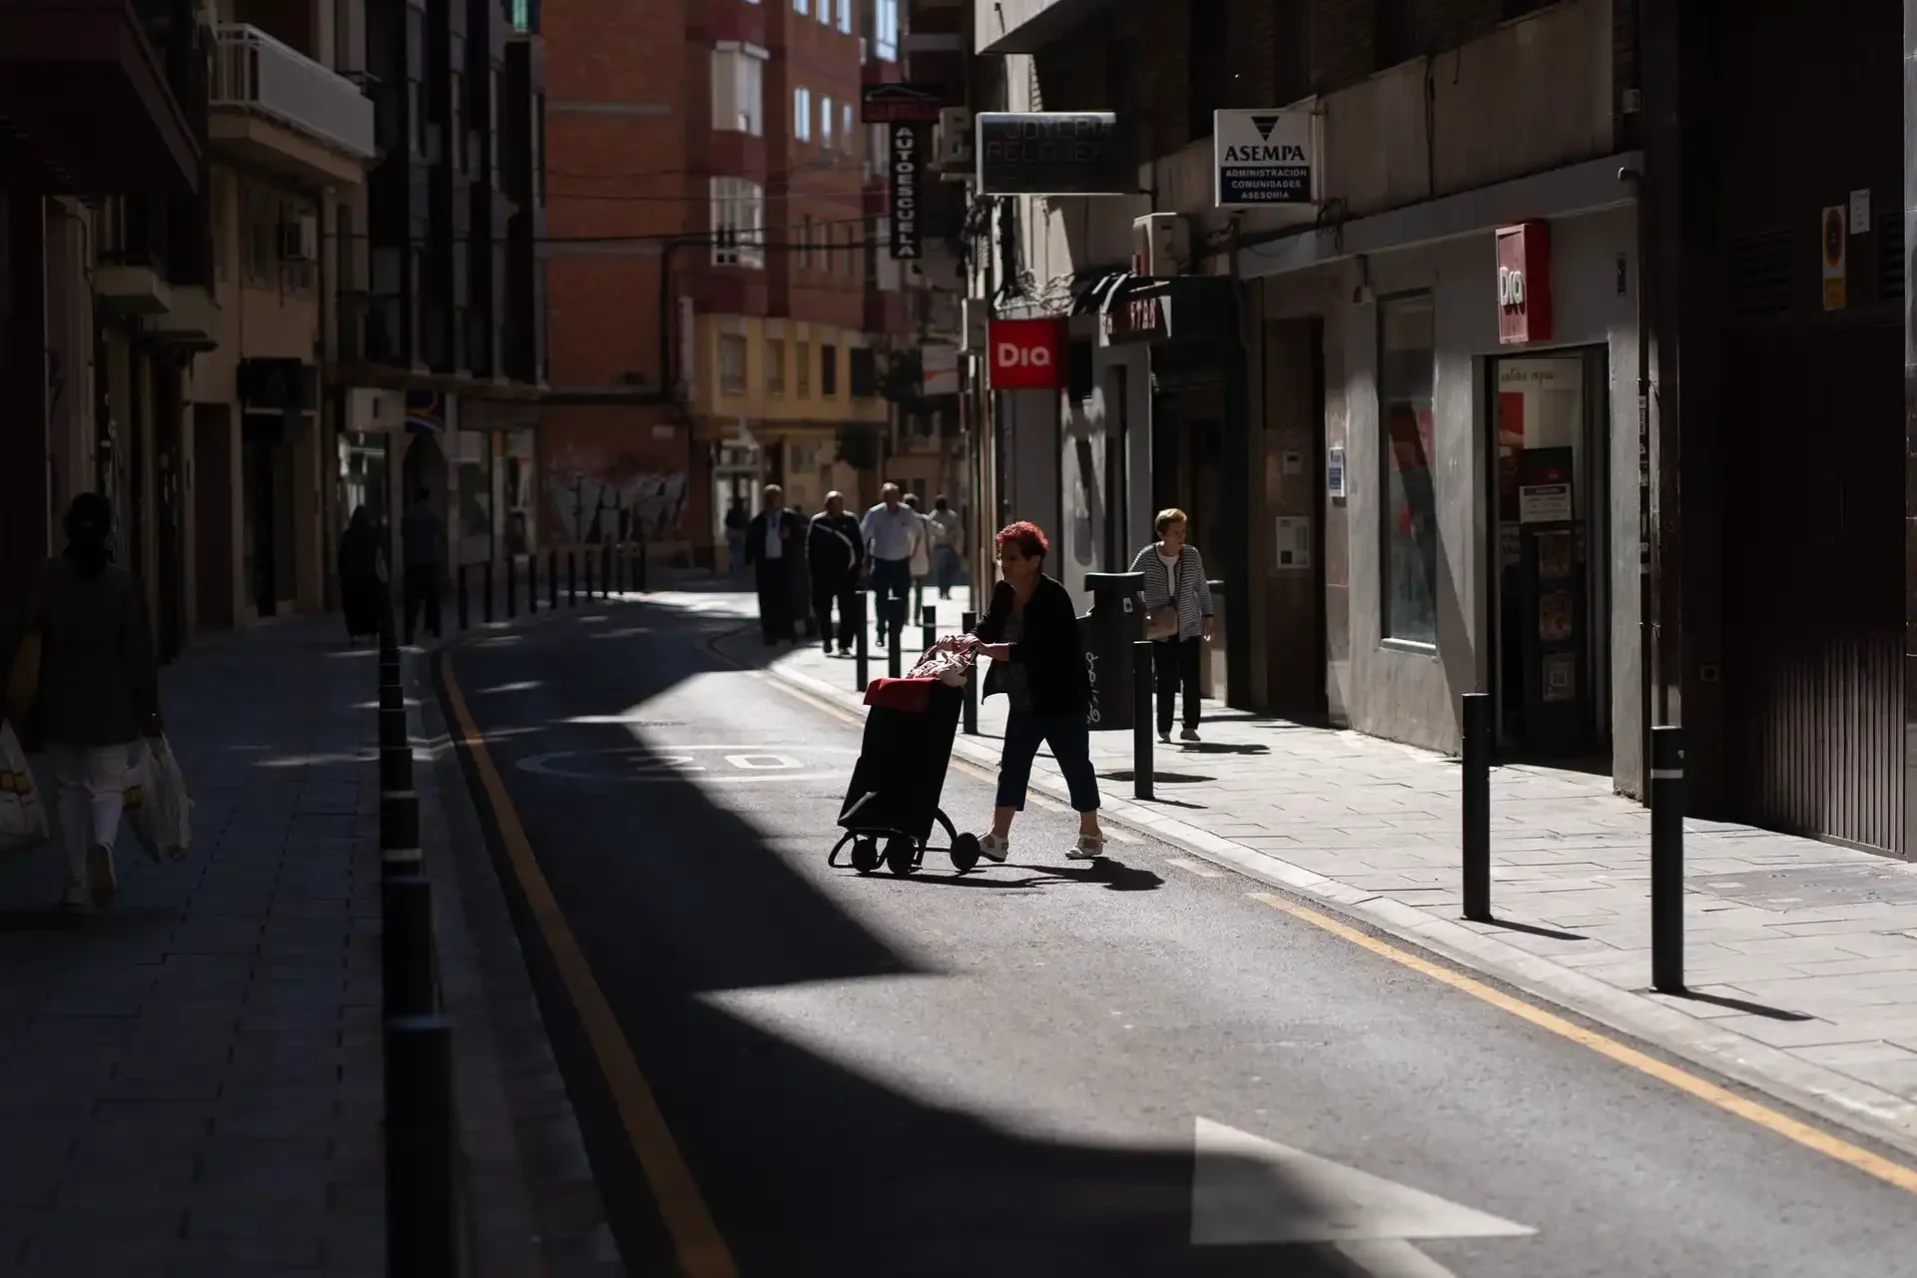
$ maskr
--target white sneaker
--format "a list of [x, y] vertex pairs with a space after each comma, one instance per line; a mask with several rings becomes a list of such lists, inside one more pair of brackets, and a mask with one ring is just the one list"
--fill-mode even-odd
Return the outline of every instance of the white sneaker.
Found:
[[1067, 855], [1070, 860], [1090, 860], [1102, 858], [1105, 854], [1105, 840], [1103, 836], [1092, 836], [1081, 833]]
[[998, 863], [1005, 863], [1009, 852], [1009, 838], [988, 833], [979, 839], [980, 855], [985, 859]]

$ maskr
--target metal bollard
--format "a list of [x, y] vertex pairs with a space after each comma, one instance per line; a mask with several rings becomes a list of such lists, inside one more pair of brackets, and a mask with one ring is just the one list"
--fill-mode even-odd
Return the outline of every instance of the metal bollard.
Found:
[[456, 602], [458, 626], [462, 632], [470, 628], [470, 612], [468, 592], [468, 564], [460, 563], [456, 570]]
[[1493, 737], [1490, 694], [1468, 693], [1461, 698], [1462, 748], [1462, 827], [1461, 832], [1463, 917], [1480, 922], [1492, 922], [1491, 896], [1489, 771]]
[[636, 578], [635, 585], [636, 593], [643, 594], [648, 592], [648, 549], [646, 539], [642, 536], [638, 542], [635, 563]]
[[921, 636], [922, 642], [922, 651], [929, 651], [937, 642], [937, 631], [935, 613], [932, 608], [928, 607], [922, 610]]
[[484, 594], [482, 616], [484, 624], [491, 625], [494, 621], [494, 563], [489, 559], [481, 567], [481, 581]]
[[855, 593], [857, 617], [855, 628], [855, 691], [863, 695], [869, 685], [869, 629], [867, 617], [869, 594], [862, 589]]
[[589, 552], [584, 558], [583, 568], [584, 594], [589, 605], [594, 596], [595, 586], [594, 563], [594, 556]]
[[1652, 985], [1659, 992], [1675, 994], [1685, 991], [1684, 970], [1683, 866], [1684, 758], [1681, 727], [1660, 726], [1652, 728], [1650, 783], [1651, 810], [1651, 911]]
[[887, 672], [889, 677], [895, 679], [902, 677], [902, 654], [903, 626], [899, 625], [890, 629], [887, 656]]
[[[962, 730], [967, 735], [978, 735], [979, 686], [980, 678], [975, 667], [973, 673], [966, 681], [966, 694], [963, 709]], [[961, 615], [961, 630], [968, 635], [974, 631], [976, 624], [976, 613], [966, 612]]]
[[568, 552], [567, 569], [567, 607], [576, 607], [578, 600], [578, 557], [577, 550]]
[[1153, 649], [1151, 640], [1135, 640], [1133, 644], [1134, 736], [1134, 796], [1140, 800], [1152, 800], [1154, 796], [1153, 746]]
[[529, 616], [537, 616], [539, 609], [538, 563], [536, 554], [529, 552], [527, 556], [527, 603]]
[[378, 744], [381, 749], [408, 744], [408, 735], [403, 701], [399, 704], [391, 706], [382, 704], [377, 712]]
[[[417, 794], [411, 790], [382, 791], [380, 798], [380, 842], [383, 866], [390, 872], [394, 872], [397, 866], [410, 862], [416, 865], [420, 859], [419, 819]], [[408, 853], [408, 856], [388, 857], [387, 853]]]
[[560, 583], [557, 550], [550, 550], [548, 560], [548, 573], [549, 609], [556, 612], [559, 608], [560, 596]]
[[602, 543], [600, 557], [600, 568], [601, 598], [610, 598], [613, 584], [613, 570], [614, 562], [611, 543]]
[[457, 1165], [451, 1020], [443, 1016], [404, 1016], [387, 1019], [384, 1026], [386, 1245], [388, 1274], [420, 1278], [453, 1278], [458, 1271], [456, 1176]]
[[505, 561], [505, 616], [509, 621], [517, 618], [517, 567], [515, 558], [509, 555]]
[[384, 879], [381, 889], [381, 964], [383, 1013], [387, 1018], [429, 1014], [436, 1012], [434, 946], [430, 883], [420, 874], [407, 874]]

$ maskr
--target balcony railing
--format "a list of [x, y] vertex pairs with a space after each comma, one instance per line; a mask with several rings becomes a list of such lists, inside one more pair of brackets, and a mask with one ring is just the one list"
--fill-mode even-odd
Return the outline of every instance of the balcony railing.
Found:
[[351, 82], [252, 25], [224, 23], [217, 28], [217, 59], [212, 105], [217, 109], [240, 109], [266, 117], [355, 157], [369, 160], [375, 156], [374, 104]]

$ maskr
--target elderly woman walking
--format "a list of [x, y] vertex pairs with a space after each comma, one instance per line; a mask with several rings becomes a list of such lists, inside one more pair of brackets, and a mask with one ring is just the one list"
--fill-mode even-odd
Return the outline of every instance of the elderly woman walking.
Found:
[[1169, 743], [1174, 716], [1174, 698], [1182, 686], [1184, 705], [1182, 741], [1197, 742], [1200, 719], [1200, 665], [1204, 642], [1212, 637], [1214, 604], [1199, 551], [1188, 543], [1188, 518], [1182, 510], [1168, 507], [1155, 517], [1157, 541], [1139, 550], [1130, 570], [1144, 574], [1143, 593], [1147, 619], [1147, 637], [1153, 641], [1154, 673], [1157, 686], [1157, 723], [1160, 740]]
[[1062, 583], [1042, 571], [1050, 542], [1035, 524], [1019, 521], [998, 532], [995, 543], [1002, 579], [993, 592], [990, 609], [971, 635], [959, 636], [958, 644], [991, 659], [984, 694], [1005, 693], [1009, 703], [991, 832], [981, 840], [981, 854], [997, 863], [1007, 860], [1012, 819], [1025, 805], [1033, 762], [1041, 744], [1048, 745], [1068, 785], [1071, 806], [1079, 815], [1079, 834], [1067, 857], [1086, 861], [1104, 856], [1104, 840], [1098, 817], [1100, 797], [1089, 750], [1090, 685], [1073, 600]]

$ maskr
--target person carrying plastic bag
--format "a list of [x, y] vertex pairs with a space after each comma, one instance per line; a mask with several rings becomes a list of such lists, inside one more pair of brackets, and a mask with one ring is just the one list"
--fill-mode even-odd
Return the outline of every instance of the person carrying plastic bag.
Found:
[[11, 854], [36, 848], [46, 842], [49, 834], [46, 813], [26, 755], [10, 721], [0, 721], [0, 853]]
[[[164, 743], [156, 663], [142, 595], [131, 575], [111, 563], [112, 508], [97, 492], [75, 496], [63, 520], [68, 543], [62, 555], [46, 562], [34, 587], [26, 632], [8, 681], [9, 720], [24, 727], [22, 745], [30, 750], [43, 740], [56, 778], [56, 814], [67, 856], [68, 878], [64, 904], [109, 909], [119, 898], [114, 848], [126, 801], [132, 750], [141, 746], [143, 756], [172, 758]], [[141, 784], [141, 808], [150, 789], [156, 797], [178, 777], [148, 765]], [[156, 831], [157, 841], [147, 846], [156, 859], [166, 856], [164, 831]], [[184, 810], [184, 787], [176, 787], [180, 812]]]

